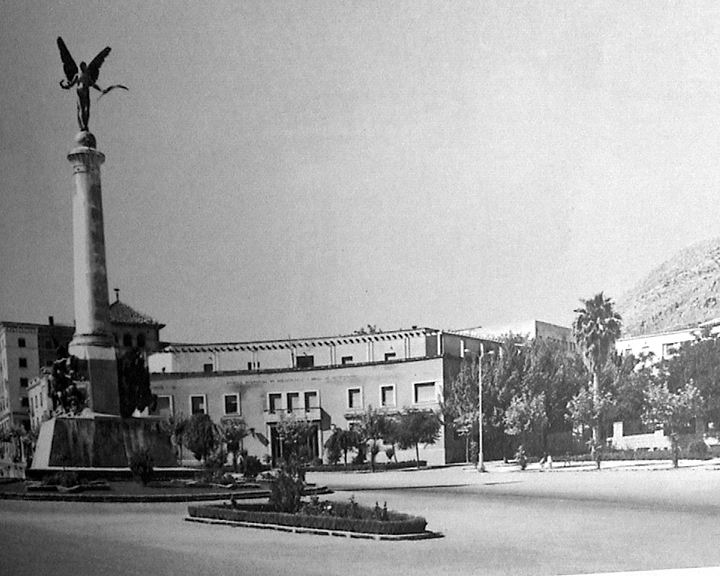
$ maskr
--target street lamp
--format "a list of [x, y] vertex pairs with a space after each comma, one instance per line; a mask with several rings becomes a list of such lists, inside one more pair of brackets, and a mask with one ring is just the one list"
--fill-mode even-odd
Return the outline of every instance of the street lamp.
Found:
[[[478, 429], [478, 460], [476, 468], [478, 472], [486, 472], [483, 455], [483, 431], [482, 422], [483, 414], [482, 391], [482, 360], [485, 355], [484, 345], [481, 342], [480, 351], [478, 358], [478, 388], [479, 395], [478, 404], [479, 408]], [[489, 355], [493, 355], [494, 351], [491, 350], [486, 353]]]

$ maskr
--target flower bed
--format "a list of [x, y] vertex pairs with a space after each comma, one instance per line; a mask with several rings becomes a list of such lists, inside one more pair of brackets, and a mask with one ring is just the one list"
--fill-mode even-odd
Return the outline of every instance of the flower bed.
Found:
[[[188, 511], [191, 518], [200, 518], [238, 522], [244, 522], [337, 531], [372, 534], [395, 535], [417, 534], [424, 532], [427, 524], [426, 518], [388, 511], [386, 520], [369, 517], [346, 517], [327, 514], [316, 515], [305, 512], [294, 514], [275, 512], [268, 504], [244, 505], [222, 505], [189, 506]], [[367, 515], [368, 511], [372, 514], [372, 509], [356, 507]]]

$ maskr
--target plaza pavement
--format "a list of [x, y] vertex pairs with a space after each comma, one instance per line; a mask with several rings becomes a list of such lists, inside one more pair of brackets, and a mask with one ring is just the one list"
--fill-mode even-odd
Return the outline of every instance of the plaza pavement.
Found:
[[0, 536], [4, 573], [22, 575], [48, 572], [78, 576], [102, 574], [171, 574], [176, 575], [273, 574], [341, 574], [345, 576], [402, 575], [536, 575], [622, 573], [645, 570], [663, 576], [706, 576], [720, 572], [720, 502], [720, 463], [712, 460], [701, 463], [683, 462], [680, 470], [673, 470], [669, 462], [607, 463], [599, 473], [590, 466], [560, 466], [542, 473], [535, 464], [525, 471], [500, 463], [490, 463], [484, 475], [464, 466], [373, 473], [309, 473], [308, 479], [338, 490], [330, 498], [346, 500], [352, 495], [361, 504], [387, 503], [389, 508], [427, 517], [429, 529], [443, 534], [443, 538], [418, 542], [376, 542], [218, 526], [199, 525], [182, 521], [188, 508], [183, 504], [127, 504], [0, 502]]

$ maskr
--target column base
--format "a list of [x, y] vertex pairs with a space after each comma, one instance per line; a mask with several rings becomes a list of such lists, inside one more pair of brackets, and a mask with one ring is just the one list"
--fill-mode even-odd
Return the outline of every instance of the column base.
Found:
[[82, 343], [83, 335], [75, 337], [69, 346], [69, 353], [80, 360], [80, 378], [87, 383], [86, 388], [88, 400], [88, 408], [94, 412], [120, 416], [120, 407], [116, 351], [113, 346], [104, 346]]

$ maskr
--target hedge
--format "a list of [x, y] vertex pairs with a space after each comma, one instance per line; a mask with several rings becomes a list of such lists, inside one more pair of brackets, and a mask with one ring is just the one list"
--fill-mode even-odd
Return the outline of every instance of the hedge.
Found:
[[257, 506], [237, 507], [233, 508], [226, 505], [208, 505], [204, 506], [188, 506], [189, 517], [230, 521], [255, 523], [348, 532], [393, 535], [415, 534], [424, 532], [427, 522], [425, 518], [394, 512], [389, 513], [390, 519], [386, 521], [371, 519], [360, 519], [332, 516], [317, 516], [301, 514], [291, 514], [272, 511], [265, 505]]

